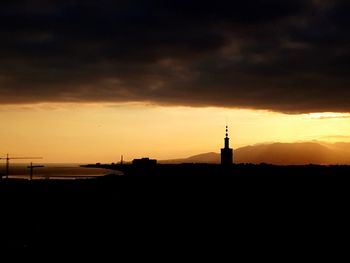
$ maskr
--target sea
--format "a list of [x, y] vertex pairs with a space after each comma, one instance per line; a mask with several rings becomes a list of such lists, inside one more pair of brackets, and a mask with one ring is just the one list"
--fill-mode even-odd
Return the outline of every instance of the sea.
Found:
[[[106, 169], [96, 168], [90, 168], [80, 167], [81, 164], [73, 163], [40, 163], [32, 165], [41, 165], [45, 167], [33, 168], [33, 180], [38, 179], [90, 179], [111, 174], [121, 175], [121, 172]], [[19, 163], [10, 163], [9, 172], [9, 178], [26, 179], [30, 179], [30, 173], [29, 164]], [[0, 165], [0, 175], [4, 178], [6, 174], [6, 166], [3, 162]]]

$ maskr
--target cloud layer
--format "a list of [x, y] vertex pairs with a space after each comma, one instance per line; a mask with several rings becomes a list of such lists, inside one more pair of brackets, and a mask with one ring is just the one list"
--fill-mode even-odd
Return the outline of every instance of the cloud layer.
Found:
[[167, 1], [114, 1], [110, 0], [70, 1], [47, 0], [21, 1], [1, 1], [0, 8], [0, 103], [75, 102], [113, 102], [142, 101], [173, 105], [214, 106], [265, 109], [291, 113], [329, 111], [350, 112], [350, 51], [349, 47], [350, 3], [344, 0], [288, 0], [202, 1], [187, 0]]

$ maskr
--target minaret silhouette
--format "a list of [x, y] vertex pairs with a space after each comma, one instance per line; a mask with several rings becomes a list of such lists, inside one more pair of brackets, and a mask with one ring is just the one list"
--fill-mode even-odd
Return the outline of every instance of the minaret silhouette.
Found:
[[233, 149], [231, 148], [229, 148], [229, 143], [228, 130], [228, 126], [226, 126], [226, 132], [224, 140], [224, 148], [221, 149], [221, 165], [226, 165], [224, 166], [231, 165], [233, 162]]

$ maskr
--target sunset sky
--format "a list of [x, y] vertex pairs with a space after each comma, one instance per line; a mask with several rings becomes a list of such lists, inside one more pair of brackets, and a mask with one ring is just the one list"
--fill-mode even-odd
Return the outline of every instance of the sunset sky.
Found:
[[44, 157], [44, 162], [117, 162], [122, 154], [126, 160], [147, 156], [159, 159], [179, 158], [210, 151], [218, 152], [223, 143], [225, 124], [229, 125], [232, 148], [267, 142], [289, 142], [318, 140], [330, 142], [350, 141], [350, 52], [349, 48], [350, 2], [343, 0], [311, 0], [179, 1], [108, 1], [11, 0], [0, 2], [0, 112], [1, 130], [0, 155], [10, 154], [14, 156], [32, 155]]

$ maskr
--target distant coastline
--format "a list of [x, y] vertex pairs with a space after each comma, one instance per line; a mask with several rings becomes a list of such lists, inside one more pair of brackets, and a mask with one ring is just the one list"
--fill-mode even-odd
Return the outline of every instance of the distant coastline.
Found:
[[[107, 170], [100, 168], [89, 168], [80, 167], [80, 164], [64, 163], [42, 163], [40, 164], [46, 167], [35, 169], [33, 176], [33, 179], [57, 179], [91, 178], [103, 176], [111, 172]], [[10, 169], [10, 178], [27, 179], [29, 178], [29, 169], [27, 168], [28, 164], [20, 163], [12, 163]], [[0, 174], [5, 175], [5, 164], [0, 164]]]

